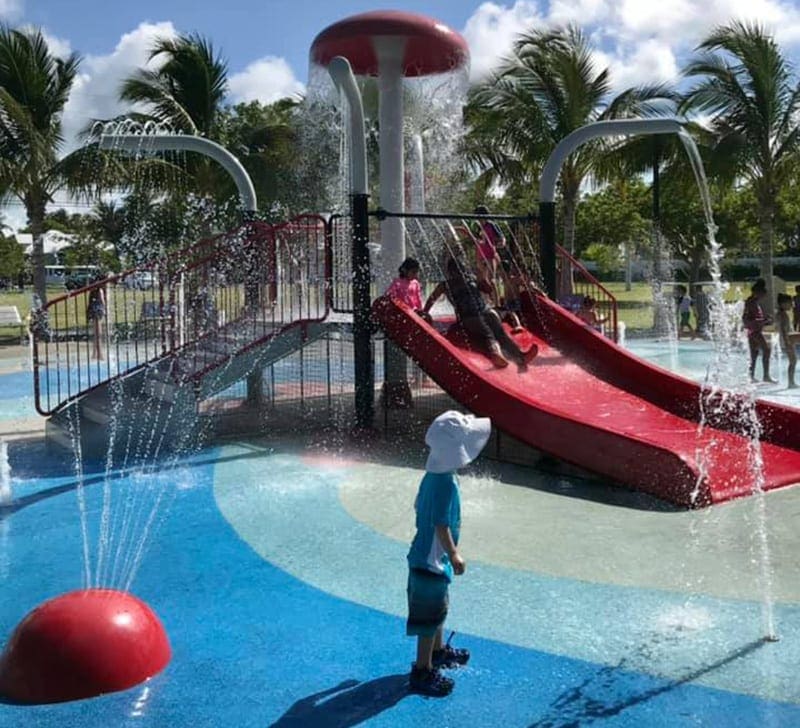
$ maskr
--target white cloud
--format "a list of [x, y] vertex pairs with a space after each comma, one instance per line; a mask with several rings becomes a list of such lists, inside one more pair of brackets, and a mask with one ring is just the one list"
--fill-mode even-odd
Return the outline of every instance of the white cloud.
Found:
[[[658, 0], [658, 2], [646, 3], [639, 0], [623, 0], [616, 4], [614, 17], [623, 34], [628, 34], [636, 38], [640, 38], [671, 33], [679, 31], [682, 35], [675, 38], [685, 37], [685, 28], [690, 27], [696, 16], [702, 13], [700, 8], [701, 4], [695, 0]], [[714, 3], [703, 3], [706, 8], [713, 7]]]
[[630, 55], [621, 57], [617, 56], [608, 58], [606, 65], [612, 68], [612, 82], [615, 89], [621, 90], [634, 86], [666, 82], [674, 82], [678, 80], [679, 72], [677, 60], [673, 51], [669, 44], [658, 39], [652, 38], [635, 45]]
[[550, 9], [548, 17], [548, 23], [554, 25], [566, 25], [572, 23], [578, 23], [584, 26], [593, 25], [607, 18], [611, 14], [613, 2], [606, 0], [553, 0], [550, 4]]
[[130, 105], [120, 102], [118, 97], [121, 81], [136, 69], [146, 65], [149, 53], [156, 38], [176, 36], [176, 31], [171, 22], [142, 23], [134, 30], [123, 35], [112, 52], [106, 55], [87, 56], [83, 60], [64, 113], [64, 133], [68, 148], [78, 145], [75, 136], [93, 119], [110, 118], [130, 110]]
[[23, 5], [22, 0], [0, 0], [0, 20], [7, 21], [14, 21], [23, 15]]
[[247, 102], [256, 100], [265, 103], [271, 103], [285, 97], [304, 93], [306, 87], [295, 76], [293, 71], [284, 58], [272, 56], [267, 56], [248, 65], [244, 71], [232, 75], [229, 79], [229, 91], [233, 102]]
[[72, 52], [71, 44], [68, 40], [62, 39], [52, 35], [42, 28], [42, 34], [46, 41], [51, 54], [61, 59], [66, 59]]
[[483, 3], [467, 21], [463, 34], [469, 45], [471, 56], [471, 66], [470, 79], [475, 80], [483, 78], [496, 65], [500, 58], [508, 53], [516, 36], [522, 32], [543, 25], [543, 20], [537, 8], [537, 3], [526, 0], [517, 0], [511, 8], [492, 2]]
[[[175, 37], [178, 33], [171, 22], [141, 23], [135, 30], [123, 35], [110, 54], [85, 56], [64, 113], [64, 133], [67, 151], [79, 145], [76, 136], [93, 119], [111, 118], [131, 110], [130, 104], [120, 102], [118, 97], [122, 80], [148, 63], [148, 56], [157, 38]], [[304, 92], [304, 85], [297, 80], [284, 58], [266, 57], [250, 64], [243, 72], [230, 76], [229, 87], [233, 101], [246, 101], [257, 99], [267, 103], [283, 97]], [[69, 43], [47, 36], [54, 54], [63, 55], [69, 53]]]
[[463, 31], [473, 55], [473, 80], [482, 78], [510, 51], [514, 38], [523, 31], [575, 23], [585, 29], [597, 46], [598, 69], [610, 65], [614, 86], [618, 89], [641, 82], [664, 81], [675, 78], [680, 65], [696, 45], [713, 27], [737, 20], [756, 22], [775, 32], [778, 41], [789, 46], [785, 49], [791, 54], [793, 45], [800, 44], [800, 4], [786, 0], [658, 0], [652, 3], [641, 0], [551, 0], [549, 10], [545, 0], [516, 0], [512, 3], [487, 2], [481, 5], [468, 20]]

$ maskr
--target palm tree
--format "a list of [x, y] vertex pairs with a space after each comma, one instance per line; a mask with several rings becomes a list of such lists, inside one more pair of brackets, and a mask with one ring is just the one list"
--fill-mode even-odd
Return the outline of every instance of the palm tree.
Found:
[[[467, 138], [467, 153], [470, 161], [486, 174], [504, 183], [520, 183], [536, 187], [543, 164], [557, 144], [570, 133], [589, 123], [610, 119], [661, 113], [671, 101], [672, 94], [665, 85], [631, 88], [612, 98], [610, 72], [608, 67], [598, 71], [593, 60], [591, 44], [579, 28], [568, 27], [563, 29], [530, 32], [522, 35], [515, 41], [511, 54], [491, 77], [472, 91], [465, 116], [470, 128]], [[563, 245], [573, 253], [575, 246], [575, 213], [582, 184], [598, 161], [602, 146], [596, 143], [585, 145], [571, 155], [562, 167], [560, 182], [564, 222]]]
[[[119, 94], [120, 100], [140, 105], [144, 113], [133, 115], [140, 122], [151, 120], [167, 125], [174, 131], [218, 140], [224, 118], [223, 102], [227, 91], [227, 64], [216, 51], [210, 41], [196, 34], [157, 39], [150, 50], [148, 61], [159, 61], [157, 69], [140, 68], [122, 82]], [[224, 182], [220, 183], [220, 169], [206, 157], [192, 154], [184, 156], [167, 154], [162, 159], [152, 160], [155, 166], [179, 168], [178, 174], [161, 174], [155, 187], [166, 193], [169, 199], [164, 203], [168, 206], [177, 201], [176, 195], [185, 198], [187, 190], [185, 175], [191, 179], [189, 188], [205, 199], [223, 196], [220, 191], [229, 192]], [[139, 194], [139, 187], [147, 182], [147, 176], [136, 175], [134, 181], [134, 193]], [[203, 233], [209, 233], [213, 224], [205, 219], [200, 227]]]
[[45, 210], [55, 191], [64, 186], [75, 169], [75, 156], [59, 160], [59, 151], [63, 142], [61, 120], [80, 61], [79, 55], [72, 54], [66, 59], [59, 59], [51, 53], [45, 38], [39, 29], [16, 30], [0, 25], [0, 188], [5, 196], [16, 197], [24, 204], [33, 241], [32, 260], [35, 291], [43, 303], [46, 299], [43, 242]]
[[800, 87], [785, 56], [773, 37], [758, 25], [736, 22], [714, 30], [696, 49], [697, 54], [682, 71], [686, 77], [701, 80], [685, 95], [684, 110], [713, 115], [709, 125], [715, 137], [714, 149], [719, 156], [729, 160], [734, 174], [749, 181], [757, 200], [760, 235], [762, 276], [767, 280], [769, 299], [774, 306], [772, 267], [777, 195], [797, 161], [800, 148], [800, 127], [797, 122], [800, 109]]
[[209, 137], [214, 136], [227, 89], [227, 64], [215, 51], [211, 42], [198, 35], [182, 35], [175, 38], [163, 38], [156, 40], [149, 54], [149, 62], [158, 59], [163, 61], [157, 70], [140, 69], [123, 81], [120, 93], [121, 100], [144, 105], [153, 119], [169, 124], [177, 131]]
[[[251, 178], [259, 201], [263, 207], [272, 213], [273, 207], [278, 214], [285, 214], [286, 208], [297, 203], [296, 191], [287, 181], [291, 176], [297, 163], [296, 137], [297, 130], [295, 121], [299, 100], [286, 97], [271, 104], [263, 104], [257, 101], [243, 103], [224, 109], [218, 141], [240, 160]], [[226, 176], [219, 180], [219, 190], [230, 195], [236, 194], [231, 179]]]
[[125, 209], [114, 201], [106, 201], [100, 200], [95, 205], [90, 214], [90, 223], [92, 230], [98, 239], [112, 245], [115, 259], [120, 261], [121, 243], [125, 233], [126, 223], [126, 214]]

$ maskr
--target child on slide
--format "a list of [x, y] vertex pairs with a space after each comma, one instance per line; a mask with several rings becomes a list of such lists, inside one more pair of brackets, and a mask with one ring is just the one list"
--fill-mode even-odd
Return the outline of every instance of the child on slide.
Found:
[[475, 277], [462, 268], [455, 259], [451, 257], [446, 264], [447, 279], [438, 284], [427, 300], [422, 311], [427, 314], [438, 299], [444, 294], [449, 299], [471, 343], [479, 350], [485, 351], [495, 367], [502, 368], [509, 366], [509, 362], [504, 353], [516, 362], [521, 370], [525, 369], [538, 353], [538, 349], [534, 343], [527, 351], [522, 351], [516, 343], [506, 332], [496, 311], [488, 306], [481, 293]]
[[418, 279], [420, 268], [419, 261], [409, 256], [399, 265], [398, 274], [385, 293], [389, 298], [403, 302], [425, 319], [428, 323], [432, 322], [431, 316], [423, 308], [421, 293], [421, 287]]

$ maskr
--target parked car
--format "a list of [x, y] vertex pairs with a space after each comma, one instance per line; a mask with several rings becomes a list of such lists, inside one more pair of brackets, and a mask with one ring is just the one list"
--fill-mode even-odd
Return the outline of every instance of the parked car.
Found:
[[68, 290], [75, 290], [83, 287], [89, 284], [100, 272], [100, 268], [95, 265], [75, 265], [71, 266], [57, 265], [45, 265], [45, 281], [48, 286], [63, 286]]
[[64, 284], [65, 288], [70, 291], [82, 288], [90, 284], [94, 280], [96, 273], [74, 273], [66, 277]]
[[151, 289], [157, 285], [157, 278], [154, 272], [145, 270], [140, 271], [136, 271], [124, 278], [124, 285], [129, 288], [141, 290]]

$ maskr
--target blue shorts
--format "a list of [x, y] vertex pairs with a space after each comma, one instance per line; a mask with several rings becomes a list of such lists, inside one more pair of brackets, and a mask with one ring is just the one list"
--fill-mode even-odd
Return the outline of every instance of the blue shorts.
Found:
[[449, 582], [446, 576], [438, 574], [425, 570], [412, 568], [409, 572], [407, 592], [408, 598], [408, 608], [407, 635], [420, 636], [433, 636], [438, 628], [442, 626], [447, 616], [449, 603], [449, 597], [448, 592]]

